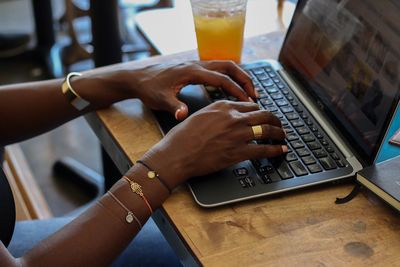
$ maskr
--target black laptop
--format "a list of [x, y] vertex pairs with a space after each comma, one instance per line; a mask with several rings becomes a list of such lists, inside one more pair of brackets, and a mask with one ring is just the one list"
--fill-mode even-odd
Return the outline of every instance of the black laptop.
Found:
[[[288, 134], [287, 141], [289, 152], [285, 155], [277, 158], [248, 160], [204, 177], [196, 177], [189, 180], [189, 187], [197, 203], [206, 208], [292, 190], [351, 177], [364, 166], [372, 164], [377, 156], [398, 104], [399, 96], [400, 48], [400, 2], [396, 0], [377, 1], [373, 0], [310, 0], [299, 2], [279, 56], [279, 61], [268, 60], [242, 65], [243, 69], [251, 75], [255, 86], [260, 95], [258, 102], [261, 108], [272, 112], [281, 120], [283, 127]], [[179, 95], [188, 105], [191, 113], [210, 103], [224, 99], [235, 100], [219, 89], [199, 86], [187, 86]], [[177, 123], [171, 115], [164, 113], [155, 113], [164, 134]]]

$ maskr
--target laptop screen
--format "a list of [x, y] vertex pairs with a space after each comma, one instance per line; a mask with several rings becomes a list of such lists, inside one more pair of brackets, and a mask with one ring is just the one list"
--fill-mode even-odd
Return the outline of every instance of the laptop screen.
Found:
[[280, 54], [280, 60], [286, 70], [298, 80], [316, 99], [319, 105], [351, 143], [365, 163], [371, 164], [375, 158], [399, 98], [400, 45], [400, 1], [396, 0], [310, 0], [308, 1], [299, 1], [293, 20]]

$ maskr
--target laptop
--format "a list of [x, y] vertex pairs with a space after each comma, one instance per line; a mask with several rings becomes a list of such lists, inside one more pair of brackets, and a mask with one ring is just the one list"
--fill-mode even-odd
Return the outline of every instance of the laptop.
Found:
[[[352, 177], [365, 166], [371, 165], [376, 159], [398, 105], [400, 87], [399, 78], [400, 53], [398, 47], [400, 40], [400, 3], [396, 0], [379, 1], [371, 0], [304, 0], [298, 2], [294, 16], [279, 55], [279, 60], [264, 60], [242, 65], [243, 69], [251, 76], [260, 97], [257, 101], [261, 108], [270, 111], [280, 119], [287, 134], [288, 153], [280, 157], [244, 161], [215, 173], [202, 177], [191, 178], [187, 183], [197, 203], [204, 207], [212, 207], [293, 190], [319, 184], [337, 181]], [[188, 104], [191, 113], [211, 103], [222, 99], [235, 100], [219, 89], [200, 86], [188, 86], [183, 89], [179, 97]], [[171, 115], [156, 111], [156, 116], [163, 133], [167, 133], [177, 122]]]

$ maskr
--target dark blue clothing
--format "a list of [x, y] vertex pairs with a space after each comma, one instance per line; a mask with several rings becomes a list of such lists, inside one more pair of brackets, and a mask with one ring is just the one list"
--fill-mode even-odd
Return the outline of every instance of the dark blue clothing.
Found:
[[[19, 257], [21, 256], [39, 242], [57, 231], [73, 219], [73, 217], [64, 217], [45, 220], [20, 221], [15, 224], [15, 207], [11, 189], [2, 169], [3, 158], [3, 150], [0, 146], [0, 239], [14, 257]], [[152, 219], [149, 220], [142, 229], [129, 245], [113, 263], [111, 267], [149, 266], [182, 266], [179, 260]]]
[[[113, 263], [110, 267], [121, 267], [146, 266], [159, 267], [163, 266], [168, 267], [182, 266], [177, 257], [165, 239], [152, 219], [149, 220], [142, 229], [129, 245]], [[46, 220], [38, 220], [17, 222], [12, 240], [8, 248], [11, 253], [14, 257], [20, 257], [36, 244], [61, 228], [73, 219], [70, 217], [62, 217]]]

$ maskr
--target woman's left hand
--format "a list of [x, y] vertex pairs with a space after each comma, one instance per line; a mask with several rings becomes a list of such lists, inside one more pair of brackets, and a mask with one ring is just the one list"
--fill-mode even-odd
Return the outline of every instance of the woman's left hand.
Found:
[[174, 65], [155, 65], [140, 70], [136, 74], [136, 80], [135, 85], [140, 87], [135, 89], [135, 96], [141, 99], [147, 107], [157, 110], [165, 110], [171, 112], [177, 120], [184, 120], [188, 115], [188, 108], [185, 103], [178, 100], [177, 95], [184, 86], [191, 84], [202, 84], [222, 88], [226, 93], [235, 97], [242, 101], [249, 101], [249, 97], [255, 99], [256, 95], [251, 79], [248, 74], [237, 65], [230, 61], [206, 61], [202, 62], [191, 62]]

